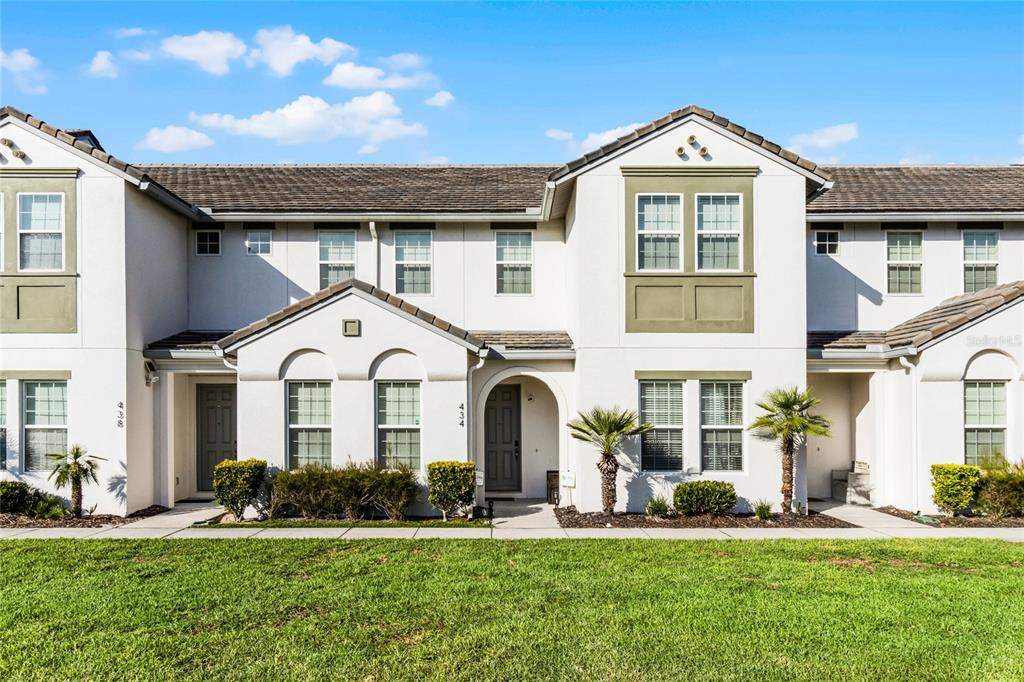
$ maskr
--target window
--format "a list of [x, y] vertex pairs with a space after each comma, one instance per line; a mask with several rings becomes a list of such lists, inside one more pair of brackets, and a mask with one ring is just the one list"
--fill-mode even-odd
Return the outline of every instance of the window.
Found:
[[887, 235], [887, 268], [888, 294], [920, 294], [922, 290], [922, 234], [918, 232], [901, 232], [889, 231]]
[[272, 247], [272, 231], [268, 230], [248, 230], [246, 238], [246, 253], [249, 255], [270, 255]]
[[838, 231], [815, 231], [815, 251], [816, 255], [838, 255], [840, 234]]
[[319, 231], [319, 261], [320, 289], [325, 288], [342, 281], [355, 277], [355, 267], [356, 251], [355, 246], [356, 236], [354, 231]]
[[740, 244], [742, 228], [742, 211], [740, 195], [697, 195], [696, 200], [697, 269], [704, 271], [740, 271]]
[[496, 288], [497, 294], [508, 295], [525, 295], [532, 294], [532, 262], [533, 258], [532, 239], [533, 235], [529, 232], [495, 232], [496, 252]]
[[700, 388], [701, 406], [701, 430], [702, 470], [707, 471], [740, 471], [743, 467], [742, 456], [743, 416], [743, 384], [739, 382], [701, 382]]
[[420, 469], [420, 383], [416, 381], [377, 381], [377, 400], [378, 460], [381, 465], [390, 468], [406, 466], [412, 469]]
[[54, 193], [18, 194], [17, 230], [19, 243], [18, 249], [19, 269], [25, 271], [60, 271], [64, 269], [63, 239], [64, 235], [64, 223], [63, 194]]
[[221, 234], [219, 230], [204, 230], [195, 232], [196, 240], [196, 256], [219, 256], [221, 252]]
[[67, 446], [67, 385], [65, 381], [26, 381], [21, 383], [23, 399], [23, 414], [24, 436], [23, 445], [25, 469], [31, 471], [45, 471], [51, 468], [47, 455], [64, 452]]
[[288, 397], [288, 412], [289, 468], [293, 469], [312, 464], [327, 466], [331, 465], [331, 382], [291, 381], [287, 383]]
[[680, 252], [680, 238], [682, 226], [681, 195], [653, 195], [637, 194], [637, 270], [677, 270], [681, 269]]
[[396, 287], [396, 293], [403, 294], [431, 294], [432, 267], [432, 234], [428, 231], [396, 231], [395, 236]]
[[0, 192], [0, 272], [4, 269], [5, 254], [3, 245], [4, 243], [5, 220], [4, 201], [4, 195]]
[[684, 384], [680, 381], [641, 381], [639, 386], [640, 394], [640, 421], [651, 423], [654, 428], [650, 431], [641, 435], [641, 469], [647, 471], [678, 471], [683, 469]]
[[1006, 421], [1006, 383], [991, 381], [966, 381], [964, 386], [965, 460], [967, 464], [981, 466], [987, 468], [1005, 463]]
[[964, 287], [964, 293], [973, 293], [996, 285], [998, 269], [998, 234], [994, 232], [967, 231], [963, 233]]
[[7, 451], [6, 407], [6, 381], [0, 380], [0, 470], [6, 469]]

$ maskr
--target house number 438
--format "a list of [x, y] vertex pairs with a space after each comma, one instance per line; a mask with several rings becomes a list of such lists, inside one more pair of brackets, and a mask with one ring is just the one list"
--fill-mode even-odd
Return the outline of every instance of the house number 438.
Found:
[[125, 420], [125, 416], [124, 405], [123, 401], [116, 403], [116, 424], [118, 428], [124, 428]]

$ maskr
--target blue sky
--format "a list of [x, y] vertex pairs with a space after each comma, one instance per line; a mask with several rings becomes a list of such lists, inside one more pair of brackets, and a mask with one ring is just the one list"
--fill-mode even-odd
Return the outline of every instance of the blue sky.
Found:
[[697, 103], [822, 163], [1024, 163], [1024, 4], [900, 4], [784, 3], [573, 4], [91, 3], [60, 4], [4, 2], [0, 39], [3, 54], [0, 99], [61, 127], [91, 127], [109, 151], [135, 162], [356, 162], [549, 163], [566, 161], [614, 136], [619, 128], [648, 121], [687, 103]]

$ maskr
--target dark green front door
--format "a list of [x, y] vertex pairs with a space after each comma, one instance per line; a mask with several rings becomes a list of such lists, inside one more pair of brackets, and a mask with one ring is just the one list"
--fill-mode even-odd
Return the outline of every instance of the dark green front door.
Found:
[[488, 492], [521, 492], [521, 430], [520, 385], [497, 385], [488, 396], [485, 411], [485, 489]]
[[213, 467], [221, 461], [236, 458], [236, 386], [232, 384], [199, 384], [197, 390], [197, 490], [203, 492], [212, 491]]

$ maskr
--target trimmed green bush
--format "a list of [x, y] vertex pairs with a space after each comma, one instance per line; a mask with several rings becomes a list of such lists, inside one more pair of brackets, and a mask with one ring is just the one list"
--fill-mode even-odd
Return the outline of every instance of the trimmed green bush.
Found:
[[737, 503], [737, 497], [734, 485], [727, 482], [711, 480], [696, 480], [677, 484], [673, 491], [674, 505], [677, 512], [688, 516], [706, 514], [722, 515], [732, 509]]
[[1024, 470], [1020, 471], [988, 471], [980, 479], [974, 508], [978, 513], [997, 518], [1024, 516]]
[[668, 516], [671, 510], [668, 500], [664, 496], [654, 496], [648, 499], [645, 506], [645, 514], [649, 516], [664, 517]]
[[389, 519], [394, 520], [403, 520], [408, 509], [417, 499], [419, 495], [419, 485], [417, 481], [415, 472], [405, 467], [391, 470], [375, 470], [372, 503], [373, 507]]
[[981, 470], [978, 466], [953, 464], [937, 464], [931, 466], [931, 479], [933, 490], [933, 501], [939, 509], [951, 515], [955, 515], [968, 509], [974, 500], [980, 483], [981, 475]]
[[755, 502], [753, 506], [753, 510], [755, 515], [760, 521], [765, 522], [770, 520], [772, 516], [772, 504], [766, 500], [761, 499]]
[[298, 515], [307, 518], [339, 518], [362, 519], [377, 512], [391, 519], [403, 519], [408, 508], [417, 498], [419, 490], [415, 472], [407, 469], [388, 470], [366, 465], [349, 464], [341, 468], [335, 468], [313, 465], [294, 470], [278, 472], [271, 484], [270, 516], [274, 518]]
[[51, 520], [64, 518], [68, 513], [63, 501], [59, 497], [34, 488], [23, 482], [17, 481], [1, 481], [0, 486], [0, 513], [10, 513]]
[[256, 504], [261, 488], [266, 478], [267, 462], [262, 460], [249, 459], [247, 460], [224, 460], [215, 465], [213, 473], [213, 485], [215, 500], [222, 505], [240, 521], [247, 507]]
[[442, 512], [443, 517], [446, 521], [449, 515], [453, 515], [463, 509], [472, 505], [475, 497], [476, 476], [474, 462], [441, 461], [428, 464], [428, 480], [429, 494], [428, 499], [431, 504]]

